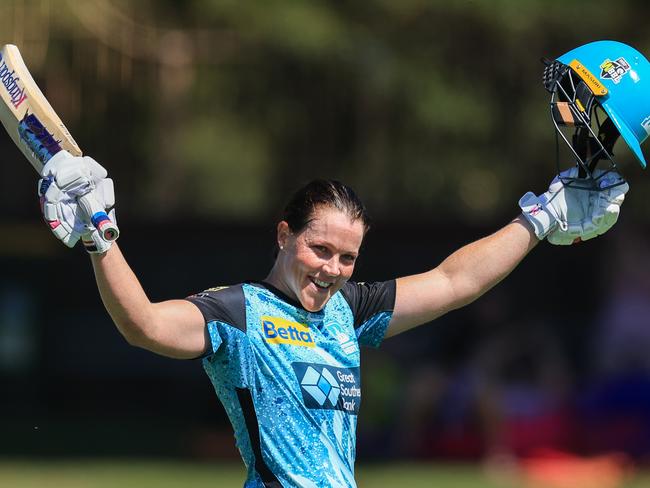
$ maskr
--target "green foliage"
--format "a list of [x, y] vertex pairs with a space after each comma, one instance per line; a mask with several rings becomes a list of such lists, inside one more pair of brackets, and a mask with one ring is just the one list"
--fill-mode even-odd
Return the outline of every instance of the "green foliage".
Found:
[[251, 218], [264, 212], [264, 200], [270, 168], [267, 158], [266, 141], [264, 135], [259, 133], [257, 128], [241, 127], [237, 120], [232, 121], [223, 117], [215, 119], [197, 118], [190, 121], [175, 134], [177, 138], [174, 144], [178, 157], [184, 160], [189, 179], [182, 191], [194, 207], [194, 212], [199, 216], [208, 216], [221, 213], [239, 219]]
[[[424, 0], [345, 2], [312, 2], [289, 0], [242, 2], [231, 0], [157, 1], [95, 0], [91, 1], [3, 1], [1, 19], [15, 19], [3, 26], [4, 42], [21, 42], [57, 108], [89, 154], [99, 157], [117, 176], [118, 193], [132, 194], [123, 174], [135, 174], [142, 197], [131, 197], [135, 213], [157, 207], [160, 219], [185, 214], [231, 219], [267, 220], [297, 185], [316, 176], [343, 179], [359, 190], [377, 218], [401, 218], [415, 210], [459, 221], [500, 221], [511, 216], [517, 197], [527, 190], [541, 191], [555, 172], [555, 151], [545, 92], [540, 84], [541, 56], [556, 56], [580, 44], [603, 37], [624, 40], [647, 52], [650, 42], [637, 2], [518, 0], [472, 1]], [[641, 170], [620, 151], [626, 172], [634, 182]], [[42, 27], [30, 29], [26, 19]], [[106, 134], [111, 134], [112, 146], [106, 145]], [[650, 213], [639, 203], [639, 214]]]

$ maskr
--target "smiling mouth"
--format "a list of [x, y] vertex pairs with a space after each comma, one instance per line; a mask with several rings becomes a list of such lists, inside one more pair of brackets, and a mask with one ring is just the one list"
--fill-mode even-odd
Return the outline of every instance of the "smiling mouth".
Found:
[[332, 286], [333, 283], [324, 282], [312, 277], [310, 277], [311, 280], [315, 285], [318, 289], [325, 290]]

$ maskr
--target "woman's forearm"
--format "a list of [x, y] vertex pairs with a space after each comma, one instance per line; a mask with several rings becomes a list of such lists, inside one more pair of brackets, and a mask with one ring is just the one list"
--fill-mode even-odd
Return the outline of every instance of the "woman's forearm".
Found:
[[152, 305], [137, 278], [126, 261], [117, 244], [113, 244], [106, 254], [90, 254], [99, 292], [105, 307], [120, 332], [130, 344], [137, 345], [151, 332], [147, 330], [153, 326]]

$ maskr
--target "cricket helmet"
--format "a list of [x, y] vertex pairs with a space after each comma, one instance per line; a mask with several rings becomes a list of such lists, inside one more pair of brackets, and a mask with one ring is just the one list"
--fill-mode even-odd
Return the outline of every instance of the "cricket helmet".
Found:
[[[647, 163], [639, 145], [650, 135], [650, 63], [639, 51], [621, 42], [605, 40], [588, 43], [570, 51], [554, 60], [543, 60], [546, 65], [543, 79], [545, 88], [551, 93], [551, 116], [558, 135], [567, 143], [576, 160], [581, 177], [565, 183], [588, 189], [598, 189], [598, 178], [592, 175], [599, 160], [609, 161], [609, 170], [618, 170], [612, 154], [614, 145], [620, 135], [644, 169]], [[571, 142], [565, 134], [568, 130]]]

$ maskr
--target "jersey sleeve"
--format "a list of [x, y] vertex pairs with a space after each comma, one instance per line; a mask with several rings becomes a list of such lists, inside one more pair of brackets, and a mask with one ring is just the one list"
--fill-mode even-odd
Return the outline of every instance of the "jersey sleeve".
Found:
[[233, 285], [235, 286], [211, 288], [186, 298], [189, 301], [198, 307], [204, 317], [211, 344], [206, 353], [207, 355], [217, 352], [221, 345], [232, 337], [246, 333], [246, 320], [245, 299], [242, 285]]
[[354, 318], [354, 327], [359, 344], [377, 348], [382, 341], [392, 316], [395, 303], [396, 289], [396, 280], [384, 281], [386, 282], [364, 283], [347, 282], [341, 291], [343, 296], [350, 307]]

